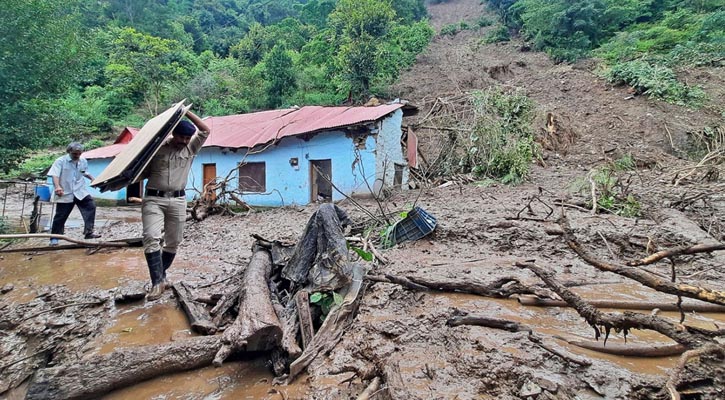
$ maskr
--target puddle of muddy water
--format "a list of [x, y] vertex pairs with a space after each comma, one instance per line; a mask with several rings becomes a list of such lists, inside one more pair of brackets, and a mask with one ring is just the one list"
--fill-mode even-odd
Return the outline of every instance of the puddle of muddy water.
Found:
[[[574, 340], [594, 341], [594, 331], [572, 308], [523, 306], [513, 299], [495, 299], [466, 294], [451, 294], [433, 293], [423, 299], [414, 314], [435, 308], [454, 307], [472, 314], [509, 320], [530, 326], [537, 333], [547, 336], [560, 336]], [[561, 340], [556, 340], [559, 345], [566, 348], [573, 353], [583, 355], [592, 359], [603, 360], [636, 373], [659, 375], [664, 375], [676, 364], [678, 357], [660, 357], [656, 358], [632, 357], [625, 357], [601, 353], [572, 346]], [[626, 344], [622, 334], [611, 333], [607, 343], [642, 345], [650, 345], [654, 343], [671, 344], [672, 340], [656, 332], [647, 330], [633, 330], [627, 335]], [[594, 290], [598, 293], [609, 293], [601, 298], [616, 299], [653, 300], [653, 296], [645, 288], [635, 285], [623, 284]], [[688, 313], [685, 322], [689, 325], [712, 329], [725, 323], [725, 315], [712, 313]], [[480, 326], [480, 336], [475, 338], [491, 348], [498, 348], [509, 353], [515, 357], [521, 356], [521, 351], [511, 347], [503, 346], [497, 338], [504, 332]], [[663, 312], [658, 314], [674, 323], [679, 323], [679, 312]], [[593, 293], [588, 290], [578, 291], [586, 298]], [[601, 309], [605, 312], [618, 312], [619, 310]], [[617, 289], [626, 295], [617, 297]], [[671, 296], [665, 296], [666, 301], [672, 301]]]
[[[81, 292], [96, 289], [111, 289], [134, 280], [147, 281], [148, 274], [142, 252], [138, 249], [120, 249], [88, 255], [84, 250], [63, 250], [33, 254], [5, 253], [0, 260], [0, 287], [9, 283], [14, 285], [14, 289], [2, 297], [4, 302], [17, 303], [31, 301], [41, 287], [49, 285], [64, 285], [71, 290]], [[103, 399], [210, 399], [302, 399], [306, 397], [301, 385], [272, 387], [273, 375], [265, 357], [226, 363], [220, 368], [211, 367], [164, 376], [107, 394]], [[102, 334], [86, 346], [84, 358], [95, 354], [107, 354], [118, 348], [167, 343], [193, 336], [186, 317], [170, 295], [166, 300], [153, 303], [142, 301], [112, 308], [108, 326]], [[190, 267], [180, 260], [178, 268]]]
[[85, 250], [67, 250], [40, 252], [34, 254], [22, 253], [5, 253], [0, 261], [0, 285], [13, 284], [16, 289], [4, 295], [4, 299], [16, 302], [25, 302], [31, 300], [36, 294], [35, 290], [41, 286], [54, 285], [64, 285], [73, 291], [86, 291], [93, 288], [106, 289], [114, 288], [129, 280], [145, 280], [148, 273], [142, 252], [137, 249], [122, 249], [106, 253], [100, 252], [90, 255], [86, 254]]
[[[264, 399], [305, 398], [289, 393], [293, 387], [272, 388], [271, 382], [274, 377], [266, 365], [266, 359], [262, 357], [250, 361], [229, 362], [218, 368], [212, 366], [192, 371], [173, 374], [161, 377], [140, 383], [131, 387], [117, 390], [101, 397], [105, 400], [169, 399], [202, 399], [206, 400], [229, 399]], [[288, 397], [283, 397], [277, 390], [287, 392]]]

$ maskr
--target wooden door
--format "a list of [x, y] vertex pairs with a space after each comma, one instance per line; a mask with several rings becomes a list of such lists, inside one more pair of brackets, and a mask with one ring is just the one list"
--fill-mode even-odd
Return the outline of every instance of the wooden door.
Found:
[[206, 201], [212, 201], [216, 200], [216, 192], [214, 188], [216, 184], [216, 164], [212, 163], [213, 164], [203, 164], [203, 196]]

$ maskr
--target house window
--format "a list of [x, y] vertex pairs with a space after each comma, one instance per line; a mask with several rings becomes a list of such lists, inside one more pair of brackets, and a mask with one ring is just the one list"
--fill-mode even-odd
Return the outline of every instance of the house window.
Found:
[[266, 192], [266, 168], [264, 162], [250, 162], [239, 165], [239, 187], [242, 192]]

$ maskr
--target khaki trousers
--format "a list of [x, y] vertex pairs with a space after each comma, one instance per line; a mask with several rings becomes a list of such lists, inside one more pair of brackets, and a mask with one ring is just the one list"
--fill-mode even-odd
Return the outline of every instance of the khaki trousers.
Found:
[[183, 239], [183, 233], [186, 217], [186, 202], [185, 198], [171, 198], [148, 196], [143, 199], [142, 208], [143, 239], [144, 251], [146, 253], [156, 252], [161, 250], [161, 242], [163, 234], [163, 252], [176, 253], [177, 248]]

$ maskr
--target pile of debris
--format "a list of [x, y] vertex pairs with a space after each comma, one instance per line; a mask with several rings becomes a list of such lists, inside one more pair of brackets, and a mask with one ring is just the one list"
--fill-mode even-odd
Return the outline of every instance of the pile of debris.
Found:
[[352, 260], [343, 231], [351, 222], [346, 213], [335, 205], [325, 203], [312, 215], [299, 242], [295, 245], [257, 238], [249, 265], [238, 275], [230, 278], [223, 294], [204, 297], [187, 283], [179, 282], [173, 285], [178, 299], [188, 316], [193, 329], [205, 335], [167, 344], [121, 349], [109, 354], [96, 356], [68, 365], [59, 365], [39, 370], [28, 390], [27, 399], [66, 398], [89, 398], [144, 380], [165, 374], [202, 367], [212, 364], [219, 365], [237, 352], [269, 351], [275, 373], [280, 381], [291, 381], [311, 363], [318, 354], [327, 352], [335, 346], [353, 319], [363, 292], [363, 279], [369, 267]]

